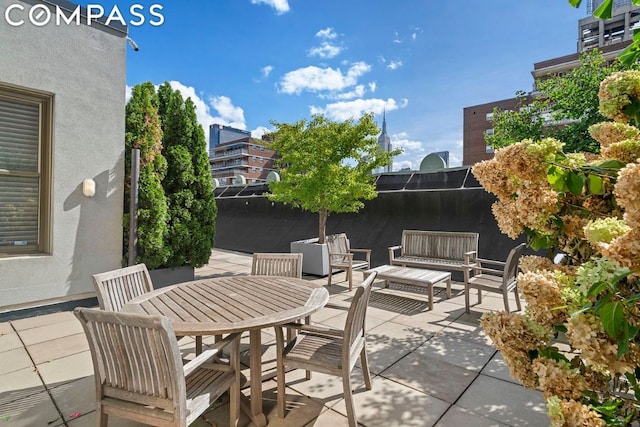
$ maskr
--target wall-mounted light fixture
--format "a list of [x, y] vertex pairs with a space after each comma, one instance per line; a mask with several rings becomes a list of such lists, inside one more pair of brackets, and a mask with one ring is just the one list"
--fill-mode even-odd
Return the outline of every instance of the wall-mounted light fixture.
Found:
[[84, 196], [89, 198], [95, 196], [95, 181], [92, 179], [85, 179], [82, 183], [82, 192]]

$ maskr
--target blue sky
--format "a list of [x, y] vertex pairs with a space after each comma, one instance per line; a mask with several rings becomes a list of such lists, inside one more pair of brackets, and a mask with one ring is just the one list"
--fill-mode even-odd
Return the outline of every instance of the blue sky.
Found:
[[[160, 84], [167, 80], [196, 102], [199, 118], [207, 134], [209, 124], [218, 123], [249, 130], [257, 137], [271, 127], [269, 121], [292, 122], [318, 112], [336, 120], [359, 116], [366, 111], [373, 111], [380, 126], [386, 108], [387, 129], [393, 144], [404, 148], [405, 153], [394, 160], [394, 171], [404, 167], [417, 168], [424, 155], [447, 149], [451, 154], [451, 166], [460, 165], [462, 158], [463, 107], [512, 97], [517, 90], [531, 90], [533, 63], [576, 52], [577, 21], [586, 16], [585, 5], [575, 10], [564, 0], [461, 0], [185, 0], [141, 1], [149, 20], [155, 19], [147, 12], [152, 4], [162, 5], [163, 25], [130, 26], [129, 34], [141, 49], [137, 52], [127, 49], [127, 87], [146, 81]], [[99, 1], [107, 10], [116, 3], [128, 20], [130, 3], [119, 1]]]

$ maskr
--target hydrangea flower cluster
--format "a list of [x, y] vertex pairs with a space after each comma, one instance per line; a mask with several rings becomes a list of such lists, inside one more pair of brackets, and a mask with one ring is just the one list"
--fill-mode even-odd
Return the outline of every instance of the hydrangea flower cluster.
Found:
[[[502, 354], [513, 376], [528, 387], [541, 390], [547, 400], [551, 426], [574, 426], [637, 425], [640, 419], [640, 330], [640, 128], [640, 71], [624, 71], [612, 75], [602, 81], [599, 93], [601, 114], [615, 121], [593, 125], [588, 131], [601, 145], [601, 155], [564, 154], [562, 142], [549, 138], [539, 141], [525, 140], [496, 151], [494, 158], [473, 166], [473, 173], [485, 189], [498, 197], [491, 209], [502, 232], [515, 240], [525, 231], [530, 246], [536, 249], [547, 249], [549, 254], [564, 253], [565, 264], [557, 265], [549, 258], [531, 255], [521, 258], [518, 284], [527, 304], [524, 313], [491, 313], [483, 316], [482, 327]], [[619, 385], [625, 382], [634, 395]]]

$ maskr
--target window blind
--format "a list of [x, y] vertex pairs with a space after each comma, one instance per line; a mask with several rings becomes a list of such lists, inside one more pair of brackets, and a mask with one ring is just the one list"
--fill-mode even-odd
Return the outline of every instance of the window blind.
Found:
[[40, 136], [40, 105], [36, 103], [30, 103], [8, 98], [0, 97], [0, 251], [11, 248], [26, 250], [37, 248], [38, 244], [39, 209], [40, 199], [39, 142]]

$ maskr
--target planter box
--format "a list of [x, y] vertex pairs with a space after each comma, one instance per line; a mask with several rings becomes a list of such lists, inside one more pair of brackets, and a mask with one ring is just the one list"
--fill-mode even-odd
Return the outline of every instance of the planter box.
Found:
[[185, 267], [171, 268], [153, 269], [149, 271], [154, 288], [159, 288], [172, 285], [179, 283], [191, 281], [195, 280], [194, 267], [188, 266], [183, 266]]
[[329, 272], [329, 258], [327, 244], [318, 244], [318, 238], [310, 239], [295, 241], [290, 243], [290, 253], [303, 253], [303, 273], [320, 276], [327, 276]]

